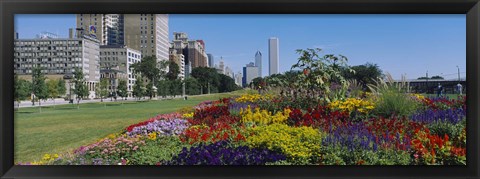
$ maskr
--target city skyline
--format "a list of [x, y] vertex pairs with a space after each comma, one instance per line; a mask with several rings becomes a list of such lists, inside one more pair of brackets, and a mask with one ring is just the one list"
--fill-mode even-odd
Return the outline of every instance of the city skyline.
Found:
[[[282, 40], [280, 47], [280, 73], [288, 70], [297, 60], [299, 55], [295, 53], [295, 49], [316, 48], [322, 48], [325, 54], [340, 54], [349, 57], [349, 65], [360, 65], [368, 62], [378, 64], [383, 71], [391, 73], [398, 80], [402, 74], [406, 74], [408, 79], [415, 79], [422, 76], [428, 71], [430, 76], [442, 75], [447, 79], [456, 79], [458, 65], [461, 72], [461, 77], [465, 78], [466, 44], [465, 15], [188, 15], [174, 14], [169, 16], [169, 30], [170, 42], [174, 32], [185, 32], [193, 39], [204, 39], [206, 46], [206, 51], [218, 59], [221, 55], [228, 66], [235, 72], [240, 71], [245, 64], [255, 60], [255, 53], [258, 49], [262, 53], [268, 53], [268, 44], [265, 39], [275, 36]], [[75, 27], [75, 14], [70, 15], [19, 15], [15, 17], [15, 29], [19, 34], [20, 38], [34, 38], [36, 34], [45, 31], [56, 33], [61, 37], [66, 37], [67, 31], [61, 29]], [[265, 64], [262, 69], [264, 76], [269, 75]], [[37, 21], [47, 18], [41, 24]], [[264, 58], [262, 62], [267, 63]]]

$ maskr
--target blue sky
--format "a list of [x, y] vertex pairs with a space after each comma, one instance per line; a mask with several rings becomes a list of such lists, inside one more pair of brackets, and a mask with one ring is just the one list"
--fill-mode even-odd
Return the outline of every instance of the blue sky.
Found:
[[[268, 74], [268, 37], [278, 37], [280, 44], [280, 72], [288, 71], [292, 64], [296, 63], [299, 54], [294, 53], [296, 49], [314, 48], [318, 47], [324, 50], [324, 54], [339, 54], [349, 57], [349, 65], [360, 65], [368, 62], [378, 64], [384, 72], [389, 72], [398, 80], [403, 73], [410, 79], [424, 76], [428, 69], [429, 76], [438, 75], [443, 76], [447, 79], [457, 79], [457, 64], [460, 68], [461, 76], [465, 78], [466, 52], [466, 19], [464, 14], [452, 15], [189, 15], [171, 14], [169, 20], [170, 40], [174, 32], [186, 32], [191, 39], [203, 39], [206, 44], [206, 50], [215, 56], [215, 63], [219, 62], [221, 56], [223, 57], [225, 64], [233, 68], [235, 73], [239, 72], [244, 65], [254, 61], [255, 51], [260, 50], [263, 55], [263, 76]], [[37, 34], [43, 31], [55, 32], [62, 37], [68, 37], [68, 28], [75, 27], [75, 15], [16, 15], [15, 20], [15, 26], [20, 38], [33, 38]]]

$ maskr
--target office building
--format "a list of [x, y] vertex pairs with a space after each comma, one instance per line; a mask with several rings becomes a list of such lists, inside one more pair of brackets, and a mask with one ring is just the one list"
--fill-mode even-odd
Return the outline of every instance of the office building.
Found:
[[77, 28], [83, 29], [82, 33], [96, 38], [100, 41], [102, 45], [124, 45], [132, 49], [140, 51], [144, 57], [147, 56], [156, 56], [158, 60], [168, 60], [169, 56], [169, 47], [170, 47], [168, 35], [168, 14], [77, 14]]
[[[141, 53], [137, 50], [121, 45], [101, 45], [100, 48], [100, 66], [105, 72], [109, 72], [111, 74], [115, 72], [114, 69], [126, 73], [127, 88], [128, 92], [128, 97], [132, 97], [133, 87], [136, 80], [136, 76], [132, 69], [130, 68], [133, 64], [141, 61], [142, 57]], [[120, 73], [116, 73], [120, 75]]]
[[235, 74], [235, 83], [239, 86], [243, 86], [242, 83], [243, 76], [241, 72], [239, 70], [239, 72]]
[[[100, 72], [101, 78], [101, 79], [105, 79], [108, 81], [108, 85], [107, 89], [109, 93], [109, 96], [118, 96], [118, 87], [121, 79], [122, 80], [128, 81], [128, 76], [126, 72], [121, 70], [120, 71], [118, 65], [117, 67], [113, 67], [101, 68]], [[132, 97], [132, 91], [128, 91], [128, 97]], [[96, 96], [99, 97], [101, 96]]]
[[171, 47], [169, 54], [170, 52], [169, 60], [173, 61], [174, 62], [178, 65], [179, 69], [179, 74], [178, 76], [182, 81], [185, 77], [185, 58], [183, 54], [180, 54], [176, 52], [178, 51], [172, 48]]
[[208, 58], [208, 67], [213, 68], [214, 66], [214, 56], [211, 54], [207, 54]]
[[273, 37], [269, 39], [269, 75], [278, 74], [279, 72], [279, 39], [275, 37]]
[[262, 53], [259, 51], [257, 51], [255, 55], [255, 64], [258, 68], [258, 73], [261, 78], [262, 76]]
[[258, 71], [258, 67], [252, 62], [243, 67], [243, 74], [242, 85], [243, 87], [247, 87], [251, 82], [253, 79], [259, 77]]
[[171, 43], [171, 48], [175, 49], [176, 50], [178, 54], [183, 54], [185, 59], [185, 77], [189, 76], [190, 73], [192, 68], [201, 67], [208, 67], [208, 58], [205, 49], [205, 42], [202, 40], [189, 40], [187, 34], [182, 32], [174, 32], [174, 38], [172, 42]]
[[[16, 39], [14, 42], [14, 73], [17, 74], [21, 78], [31, 80], [32, 70], [35, 67], [43, 67], [42, 71], [48, 79], [60, 79], [66, 77], [71, 78], [76, 67], [83, 70], [85, 82], [88, 88], [89, 94], [88, 98], [95, 98], [95, 87], [98, 83], [100, 79], [100, 66], [99, 62], [100, 46], [98, 40], [87, 36], [74, 37], [71, 33], [69, 38], [43, 39]], [[67, 92], [70, 88], [70, 85], [67, 85]]]

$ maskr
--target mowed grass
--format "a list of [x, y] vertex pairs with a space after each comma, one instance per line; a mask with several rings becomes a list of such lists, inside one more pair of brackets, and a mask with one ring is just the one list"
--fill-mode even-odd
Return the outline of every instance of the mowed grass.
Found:
[[234, 91], [236, 92], [195, 96], [189, 96], [188, 100], [178, 99], [155, 101], [147, 101], [137, 102], [127, 101], [122, 104], [121, 101], [106, 103], [96, 103], [80, 104], [80, 109], [76, 109], [76, 105], [60, 105], [56, 106], [42, 107], [42, 111], [40, 114], [38, 108], [22, 108], [15, 113], [14, 128], [14, 157], [15, 163], [20, 162], [26, 162], [39, 161], [45, 153], [54, 154], [59, 154], [71, 151], [83, 145], [87, 145], [93, 143], [106, 136], [113, 133], [120, 132], [130, 125], [147, 120], [159, 114], [169, 113], [174, 112], [181, 108], [189, 106], [194, 106], [205, 100], [218, 100], [219, 98], [235, 96], [245, 93], [245, 91]]

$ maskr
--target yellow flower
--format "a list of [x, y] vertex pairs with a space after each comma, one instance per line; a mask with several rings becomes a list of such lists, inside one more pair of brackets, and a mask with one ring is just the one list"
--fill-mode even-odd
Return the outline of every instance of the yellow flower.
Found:
[[315, 155], [316, 156], [320, 154], [320, 146], [321, 139], [324, 135], [320, 133], [320, 131], [307, 126], [299, 127], [292, 127], [285, 124], [275, 123], [274, 124], [265, 126], [258, 126], [254, 128], [249, 128], [250, 132], [254, 133], [254, 135], [248, 136], [246, 142], [252, 147], [265, 147], [271, 150], [277, 150], [281, 151], [289, 157], [296, 159], [305, 159]]
[[291, 111], [290, 109], [285, 109], [282, 111], [277, 112], [276, 114], [272, 115], [272, 113], [266, 110], [260, 110], [260, 108], [255, 108], [253, 112], [250, 106], [249, 106], [244, 110], [240, 110], [240, 114], [242, 117], [242, 122], [253, 122], [259, 125], [266, 125], [276, 123], [285, 123], [288, 118]]
[[332, 109], [336, 109], [341, 111], [345, 111], [349, 113], [356, 111], [363, 113], [367, 113], [374, 109], [374, 103], [370, 101], [363, 99], [352, 98], [348, 98], [344, 101], [335, 101], [329, 104], [329, 107]]
[[194, 114], [194, 112], [190, 112], [192, 113], [186, 113], [181, 116], [186, 119], [191, 118], [193, 118]]
[[155, 131], [154, 133], [153, 131], [153, 133], [149, 133], [148, 136], [150, 140], [155, 140], [157, 136]]

